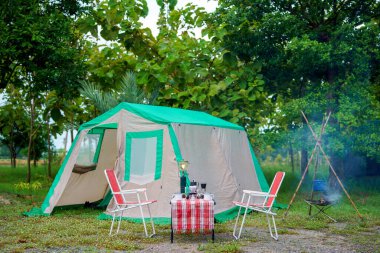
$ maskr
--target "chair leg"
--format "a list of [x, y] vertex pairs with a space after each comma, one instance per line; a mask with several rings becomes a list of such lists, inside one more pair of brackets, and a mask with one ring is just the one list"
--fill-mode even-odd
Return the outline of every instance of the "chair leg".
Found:
[[239, 239], [241, 235], [242, 230], [244, 225], [245, 220], [248, 210], [247, 206], [246, 208], [245, 206], [245, 210], [241, 225], [239, 231], [239, 233], [236, 237], [236, 228], [238, 223], [239, 215], [240, 217], [240, 212], [242, 207], [240, 207], [239, 210], [238, 216], [236, 221], [235, 224], [233, 235], [236, 238], [234, 239]]
[[236, 230], [238, 222], [240, 216], [240, 212], [242, 207], [239, 207], [239, 209], [236, 219], [233, 232], [233, 235], [235, 239], [239, 239], [236, 235]]
[[122, 218], [123, 216], [123, 211], [121, 211], [121, 213], [119, 217], [119, 220], [116, 234], [120, 233], [119, 232], [120, 227]]
[[112, 232], [114, 224], [115, 217], [116, 213], [114, 211], [113, 216], [113, 217], [110, 229], [109, 236], [113, 235], [112, 234]]
[[272, 230], [272, 228], [269, 217], [269, 214], [266, 214], [269, 230], [271, 237], [275, 239], [276, 240], [278, 240], [278, 235], [276, 226], [275, 222], [274, 215], [270, 215], [272, 216], [272, 220], [274, 229], [275, 235], [273, 235]]
[[148, 234], [146, 225], [143, 213], [142, 206], [140, 205], [139, 207], [143, 223], [144, 227], [144, 232], [145, 230], [146, 237], [148, 237]]
[[150, 220], [152, 228], [152, 233], [150, 237], [154, 236], [156, 234], [154, 224], [153, 219], [151, 215], [150, 207], [151, 206], [147, 205], [148, 211], [150, 218]]

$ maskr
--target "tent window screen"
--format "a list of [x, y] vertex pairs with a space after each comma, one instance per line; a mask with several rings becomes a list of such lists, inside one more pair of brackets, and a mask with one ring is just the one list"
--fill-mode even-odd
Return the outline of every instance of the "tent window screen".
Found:
[[156, 131], [136, 132], [128, 132], [126, 135], [125, 164], [125, 180], [131, 182], [141, 185], [157, 180], [161, 177], [163, 144], [163, 130], [154, 130]]
[[83, 139], [81, 143], [76, 162], [74, 166], [73, 172], [80, 173], [80, 174], [96, 169], [96, 165], [98, 161], [99, 157], [100, 150], [103, 138], [104, 131], [100, 132], [89, 132]]

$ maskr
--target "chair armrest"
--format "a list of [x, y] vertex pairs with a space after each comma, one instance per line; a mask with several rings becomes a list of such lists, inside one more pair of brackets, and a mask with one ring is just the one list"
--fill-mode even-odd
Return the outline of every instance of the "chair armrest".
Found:
[[134, 189], [122, 190], [119, 192], [114, 192], [116, 195], [116, 193], [123, 194], [132, 194], [136, 193], [145, 192], [146, 190], [146, 188], [140, 188], [138, 189]]
[[243, 194], [244, 193], [251, 195], [263, 196], [267, 196], [268, 194], [267, 192], [263, 192], [248, 190], [243, 190]]
[[267, 192], [252, 191], [250, 190], [243, 190], [243, 192], [252, 196], [270, 197], [276, 197], [276, 195], [270, 194]]

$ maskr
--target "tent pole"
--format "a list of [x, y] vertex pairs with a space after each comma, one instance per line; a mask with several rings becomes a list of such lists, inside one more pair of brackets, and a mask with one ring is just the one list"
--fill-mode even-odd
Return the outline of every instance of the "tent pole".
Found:
[[[321, 139], [328, 121], [331, 114], [331, 112], [330, 112], [327, 118], [325, 123], [322, 126], [320, 134], [319, 139], [317, 137], [317, 142], [308, 161], [308, 163], [303, 174], [301, 179], [294, 193], [285, 213], [284, 212], [283, 220], [288, 214], [288, 212], [295, 198], [302, 183], [304, 179], [310, 165], [315, 152]], [[304, 113], [301, 110], [302, 114]]]
[[[317, 140], [317, 144], [319, 147], [323, 155], [331, 170], [335, 176], [339, 184], [350, 201], [352, 205], [356, 211], [360, 219], [361, 218], [363, 221], [363, 218], [356, 206], [355, 204], [346, 190], [339, 178], [330, 162], [330, 161], [320, 143], [317, 138], [316, 134], [315, 133], [311, 127], [306, 117], [302, 111], [301, 112], [307, 123], [309, 128], [312, 133], [315, 140]], [[331, 112], [330, 113], [331, 115]]]

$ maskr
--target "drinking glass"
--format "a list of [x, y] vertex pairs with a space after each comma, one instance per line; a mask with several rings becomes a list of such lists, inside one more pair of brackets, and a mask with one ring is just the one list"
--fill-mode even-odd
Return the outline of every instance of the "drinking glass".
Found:
[[201, 183], [201, 190], [202, 194], [205, 194], [206, 192], [206, 183]]

